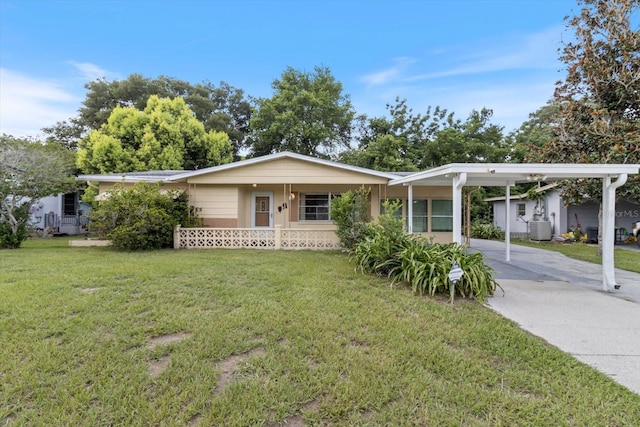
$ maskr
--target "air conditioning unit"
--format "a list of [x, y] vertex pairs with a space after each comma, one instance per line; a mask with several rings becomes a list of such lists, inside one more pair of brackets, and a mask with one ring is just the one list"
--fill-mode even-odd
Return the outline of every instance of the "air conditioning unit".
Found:
[[530, 229], [530, 236], [531, 240], [543, 241], [547, 241], [551, 240], [552, 235], [551, 226], [551, 221], [532, 221], [529, 223]]

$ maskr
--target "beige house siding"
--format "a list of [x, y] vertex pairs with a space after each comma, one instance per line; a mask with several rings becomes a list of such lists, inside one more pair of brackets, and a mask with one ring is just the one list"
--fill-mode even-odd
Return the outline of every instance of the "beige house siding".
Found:
[[195, 207], [198, 217], [202, 219], [204, 226], [224, 227], [238, 227], [238, 214], [239, 210], [238, 195], [239, 192], [237, 187], [231, 186], [191, 185], [189, 191], [189, 196], [190, 204]]

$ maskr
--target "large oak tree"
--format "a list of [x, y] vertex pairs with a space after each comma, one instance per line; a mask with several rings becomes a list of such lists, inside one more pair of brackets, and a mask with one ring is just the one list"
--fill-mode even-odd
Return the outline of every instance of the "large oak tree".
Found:
[[289, 151], [316, 157], [328, 157], [349, 146], [351, 127], [354, 116], [354, 111], [348, 96], [343, 94], [341, 82], [336, 81], [327, 67], [315, 67], [313, 74], [288, 67], [283, 73], [280, 79], [275, 79], [272, 85], [275, 94], [270, 98], [260, 98], [256, 100], [256, 108], [252, 115], [250, 123], [251, 131], [251, 156], [259, 156], [284, 151]]

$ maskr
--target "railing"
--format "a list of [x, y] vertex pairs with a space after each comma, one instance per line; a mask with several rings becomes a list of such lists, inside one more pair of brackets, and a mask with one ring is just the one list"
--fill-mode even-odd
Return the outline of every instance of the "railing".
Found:
[[174, 249], [235, 248], [244, 248], [282, 250], [309, 249], [313, 250], [336, 249], [340, 248], [339, 240], [333, 230], [306, 229], [282, 229], [279, 225], [272, 229], [221, 228], [183, 228], [178, 225], [174, 231]]

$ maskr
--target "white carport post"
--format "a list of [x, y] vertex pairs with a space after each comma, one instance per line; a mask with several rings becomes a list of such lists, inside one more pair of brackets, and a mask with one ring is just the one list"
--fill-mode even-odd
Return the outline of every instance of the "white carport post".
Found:
[[505, 246], [506, 244], [505, 251], [505, 261], [510, 263], [510, 215], [510, 182], [507, 182], [505, 189]]
[[467, 179], [467, 173], [463, 172], [455, 175], [453, 179], [452, 192], [453, 225], [452, 228], [453, 238], [453, 242], [460, 244], [462, 243], [462, 189], [466, 183]]
[[412, 185], [410, 182], [408, 185], [408, 195], [407, 218], [407, 230], [409, 234], [413, 234], [413, 190]]
[[627, 174], [620, 174], [615, 182], [611, 182], [612, 175], [606, 175], [603, 179], [602, 210], [602, 228], [602, 258], [603, 280], [603, 290], [609, 292], [616, 288], [614, 258], [615, 226], [615, 190], [626, 183], [628, 176]]

